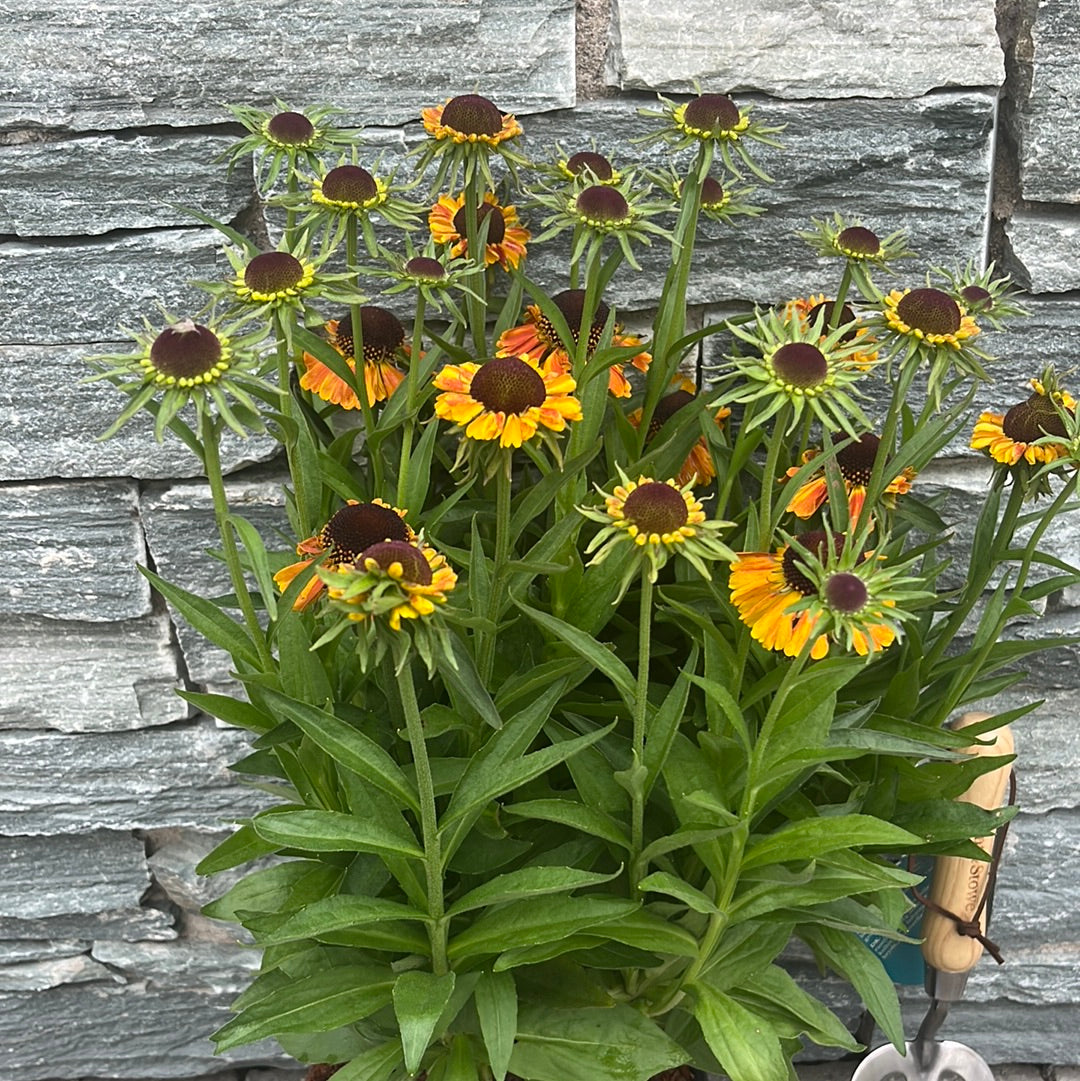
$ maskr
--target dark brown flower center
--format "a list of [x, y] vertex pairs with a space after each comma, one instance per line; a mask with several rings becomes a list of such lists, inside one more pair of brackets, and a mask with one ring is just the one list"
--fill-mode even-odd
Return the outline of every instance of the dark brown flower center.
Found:
[[657, 435], [665, 423], [676, 413], [694, 400], [694, 395], [684, 390], [677, 390], [661, 398], [654, 411], [647, 434], [647, 440]]
[[188, 320], [164, 329], [151, 344], [150, 361], [154, 369], [161, 374], [176, 378], [192, 378], [209, 373], [221, 358], [222, 350], [220, 341], [215, 333], [205, 326]]
[[370, 546], [363, 551], [358, 562], [363, 566], [367, 560], [374, 560], [379, 567], [388, 572], [393, 564], [398, 563], [402, 569], [402, 580], [408, 583], [418, 585], [431, 585], [433, 578], [432, 570], [422, 551], [414, 546], [405, 542], [392, 540], [380, 542]]
[[566, 169], [576, 177], [586, 170], [590, 171], [598, 180], [605, 181], [611, 180], [613, 176], [613, 168], [610, 161], [603, 155], [593, 151], [583, 151], [573, 155], [566, 161]]
[[987, 311], [993, 307], [993, 298], [991, 293], [983, 287], [975, 285], [969, 285], [960, 290], [961, 296], [969, 308]]
[[[827, 333], [832, 320], [835, 301], [826, 300], [813, 306], [807, 314], [807, 322], [811, 327], [821, 314], [825, 312], [822, 324], [823, 333]], [[855, 313], [849, 304], [843, 303], [836, 326], [842, 326], [855, 321]], [[841, 341], [845, 343], [849, 342], [855, 338], [857, 332], [855, 327], [841, 335]]]
[[603, 222], [620, 222], [626, 220], [630, 214], [629, 204], [623, 195], [611, 186], [596, 185], [584, 189], [577, 197], [576, 206], [579, 213], [588, 220]]
[[333, 564], [355, 562], [358, 556], [375, 544], [388, 540], [405, 542], [410, 539], [410, 530], [401, 517], [392, 509], [376, 503], [356, 503], [344, 507], [337, 512], [324, 527], [319, 536], [320, 541], [328, 553], [328, 561]]
[[[564, 290], [550, 299], [564, 317], [575, 343], [579, 340], [580, 332], [584, 317], [585, 291], [580, 289]], [[610, 312], [610, 308], [603, 300], [599, 300], [589, 331], [588, 350], [590, 355], [597, 346]], [[537, 325], [540, 338], [553, 347], [561, 344], [558, 334], [548, 318], [541, 313]]]
[[642, 484], [627, 496], [623, 508], [623, 516], [643, 533], [663, 535], [677, 532], [688, 521], [688, 509], [683, 494], [670, 485], [662, 482], [652, 481]]
[[405, 265], [405, 272], [414, 278], [435, 282], [445, 279], [445, 269], [439, 261], [430, 257], [420, 256], [410, 259]]
[[295, 288], [304, 277], [304, 268], [300, 261], [290, 253], [274, 251], [255, 256], [248, 265], [243, 274], [244, 284], [253, 292], [265, 295], [269, 295]]
[[869, 229], [861, 226], [851, 226], [841, 231], [837, 237], [837, 246], [843, 251], [854, 256], [869, 257], [876, 256], [880, 251], [881, 246], [880, 241], [876, 234]]
[[735, 128], [740, 119], [738, 108], [729, 96], [718, 94], [705, 94], [688, 103], [684, 115], [684, 121], [688, 126], [703, 131], [729, 131]]
[[299, 112], [287, 111], [275, 115], [267, 123], [266, 133], [276, 142], [285, 146], [301, 147], [311, 141], [315, 134], [315, 128], [309, 119]]
[[869, 595], [865, 583], [855, 574], [848, 572], [839, 572], [829, 576], [823, 588], [824, 598], [829, 607], [843, 615], [853, 615], [865, 608]]
[[803, 389], [813, 388], [821, 384], [828, 375], [828, 362], [821, 350], [809, 343], [795, 342], [781, 346], [773, 355], [772, 362], [774, 370], [781, 381], [787, 385]]
[[[376, 363], [390, 359], [405, 342], [405, 328], [394, 314], [382, 307], [365, 305], [360, 308], [364, 360], [370, 363]], [[341, 319], [334, 334], [334, 344], [345, 356], [356, 357], [351, 312]]]
[[851, 483], [864, 486], [869, 483], [881, 439], [872, 433], [866, 433], [853, 442], [839, 450], [836, 457], [837, 463], [844, 478]]
[[1031, 443], [1047, 435], [1065, 437], [1067, 433], [1062, 419], [1047, 396], [1036, 393], [1024, 402], [1013, 406], [1005, 415], [1002, 425], [1002, 430], [1007, 437], [1017, 443]]
[[961, 325], [961, 313], [956, 301], [942, 291], [932, 288], [920, 288], [909, 291], [897, 304], [897, 314], [912, 330], [919, 330], [926, 334], [944, 335], [955, 334]]
[[[484, 222], [488, 221], [486, 244], [501, 244], [505, 237], [505, 220], [499, 206], [485, 202], [478, 207], [477, 214], [477, 227], [479, 231]], [[467, 236], [467, 224], [466, 209], [463, 205], [455, 214], [453, 220], [454, 231], [462, 238]]]
[[533, 367], [516, 357], [500, 357], [488, 361], [481, 366], [472, 379], [470, 392], [473, 399], [480, 402], [489, 413], [522, 414], [530, 408], [542, 406], [546, 398], [546, 388], [542, 377]]
[[336, 167], [327, 173], [322, 184], [322, 192], [325, 197], [336, 202], [351, 203], [364, 203], [378, 195], [378, 187], [372, 175], [362, 167], [347, 164]]
[[[804, 596], [816, 595], [817, 591], [815, 584], [797, 564], [801, 564], [805, 558], [792, 544], [785, 549], [782, 559], [783, 576], [787, 585]], [[829, 540], [827, 532], [820, 530], [815, 530], [798, 535], [794, 540], [819, 561], [824, 562], [828, 557]], [[837, 556], [842, 552], [844, 544], [844, 535], [833, 534], [833, 546]]]
[[450, 100], [444, 108], [441, 120], [443, 125], [463, 134], [495, 136], [502, 130], [503, 121], [501, 111], [488, 99], [479, 95], [461, 95]]
[[701, 200], [701, 205], [706, 209], [718, 208], [724, 205], [725, 199], [724, 187], [714, 178], [708, 175], [702, 185]]

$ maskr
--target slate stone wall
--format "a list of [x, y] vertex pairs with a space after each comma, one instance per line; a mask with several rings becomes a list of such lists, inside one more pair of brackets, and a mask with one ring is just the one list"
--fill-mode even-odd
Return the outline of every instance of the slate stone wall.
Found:
[[[643, 0], [525, 0], [418, 0], [397, 4], [265, 0], [252, 4], [127, 5], [108, 0], [2, 0], [0, 23], [0, 547], [5, 553], [0, 597], [0, 1079], [267, 1077], [260, 1070], [292, 1066], [270, 1043], [214, 1058], [207, 1040], [257, 959], [198, 909], [229, 883], [197, 879], [192, 866], [260, 797], [226, 770], [246, 738], [186, 709], [173, 687], [226, 685], [228, 666], [154, 595], [133, 568], [139, 561], [186, 585], [216, 589], [209, 496], [187, 451], [172, 440], [159, 447], [141, 422], [106, 444], [94, 441], [118, 408], [111, 387], [79, 385], [83, 355], [118, 348], [119, 331], [162, 306], [182, 312], [192, 296], [187, 279], [219, 277], [225, 267], [215, 236], [178, 207], [250, 222], [255, 199], [250, 172], [210, 164], [235, 135], [220, 102], [338, 104], [392, 156], [418, 136], [417, 110], [449, 94], [479, 90], [522, 118], [532, 148], [597, 146], [628, 163], [639, 153], [628, 143], [653, 92], [689, 93], [695, 81], [754, 103], [762, 119], [787, 124], [785, 153], [767, 159], [779, 182], [759, 196], [770, 212], [737, 235], [719, 231], [703, 239], [691, 299], [704, 317], [818, 288], [822, 265], [791, 235], [812, 216], [842, 212], [885, 232], [904, 227], [918, 252], [944, 265], [998, 258], [1031, 292], [1033, 317], [1023, 332], [989, 347], [1007, 350], [997, 371], [1006, 398], [1049, 358], [1068, 368], [1079, 354], [1080, 64], [1073, 0], [940, 0], [741, 0], [660, 5]], [[981, 965], [950, 1030], [995, 1062], [1080, 1063], [1077, 891], [1080, 887], [1080, 744], [1074, 731], [1077, 653], [1062, 649], [1008, 699], [1047, 698], [1019, 732], [1023, 813], [1011, 836], [995, 922], [1010, 963]], [[283, 521], [272, 445], [260, 439], [229, 442], [224, 458], [242, 512], [267, 531]], [[987, 470], [957, 442], [956, 456], [923, 481], [949, 488], [948, 514], [961, 531]], [[651, 272], [623, 277], [610, 300], [644, 320], [660, 279]], [[1051, 595], [1043, 625], [1066, 633], [1080, 631], [1080, 595]], [[1069, 560], [1080, 561], [1080, 522], [1060, 526], [1053, 547]], [[705, 378], [718, 359], [707, 350], [700, 359]]]

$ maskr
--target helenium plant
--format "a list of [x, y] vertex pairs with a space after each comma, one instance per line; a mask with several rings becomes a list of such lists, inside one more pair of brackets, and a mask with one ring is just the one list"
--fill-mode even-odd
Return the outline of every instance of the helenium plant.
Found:
[[[778, 130], [717, 93], [648, 112], [642, 138], [667, 142], [674, 156], [659, 193], [630, 168], [617, 173], [595, 148], [532, 164], [516, 147], [522, 125], [482, 96], [468, 93], [427, 109], [409, 197], [428, 191], [428, 242], [417, 250], [404, 202], [375, 222], [318, 199], [296, 202], [340, 168], [343, 136], [290, 148], [257, 112], [239, 108], [262, 182], [284, 184], [289, 215], [282, 244], [265, 254], [223, 225], [234, 278], [207, 286], [208, 308], [148, 325], [131, 351], [95, 361], [130, 399], [117, 424], [146, 408], [200, 458], [213, 492], [231, 593], [203, 599], [145, 572], [170, 603], [231, 658], [240, 694], [183, 691], [194, 706], [253, 733], [252, 753], [236, 767], [267, 789], [267, 803], [199, 865], [205, 875], [267, 858], [206, 911], [244, 926], [262, 951], [262, 968], [214, 1038], [221, 1051], [271, 1036], [303, 1062], [336, 1066], [338, 1081], [586, 1081], [640, 1081], [685, 1064], [743, 1081], [793, 1077], [791, 1057], [807, 1044], [858, 1050], [841, 1020], [795, 981], [778, 959], [795, 940], [855, 989], [894, 1044], [903, 1040], [895, 990], [865, 938], [898, 935], [915, 876], [903, 855], [968, 854], [1012, 813], [951, 802], [998, 759], [963, 755], [962, 747], [1032, 708], [997, 714], [958, 735], [947, 726], [958, 711], [1017, 682], [1016, 664], [1057, 641], [1006, 635], [1048, 593], [1080, 582], [1078, 572], [1039, 546], [1055, 517], [1072, 506], [1080, 442], [1073, 399], [1052, 370], [1037, 373], [1025, 402], [1001, 401], [977, 335], [1020, 314], [1006, 282], [990, 269], [934, 270], [933, 286], [900, 272], [907, 239], [838, 218], [821, 220], [807, 238], [836, 265], [817, 293], [689, 332], [686, 301], [698, 228], [747, 172], [766, 184], [756, 144], [776, 145]], [[961, 430], [974, 403], [984, 406], [971, 442], [994, 466], [961, 584], [949, 578], [944, 524], [918, 477]], [[216, 448], [223, 427], [273, 432], [284, 448], [289, 540], [265, 539], [228, 504]], [[606, 294], [643, 242], [670, 254], [648, 332], [628, 333]], [[567, 246], [565, 278], [540, 282], [529, 275], [530, 219]], [[733, 344], [717, 380], [700, 388], [684, 374], [704, 338], [723, 331]], [[740, 219], [716, 212], [708, 227], [730, 229]], [[370, 178], [361, 149], [348, 167]]]

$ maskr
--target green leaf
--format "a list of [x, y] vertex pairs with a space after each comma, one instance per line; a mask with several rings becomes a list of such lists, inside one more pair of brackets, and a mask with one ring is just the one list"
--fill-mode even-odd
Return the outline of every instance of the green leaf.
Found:
[[204, 906], [203, 914], [215, 919], [243, 922], [240, 913], [280, 913], [294, 910], [326, 896], [341, 880], [343, 869], [315, 861], [303, 860], [292, 860], [250, 873], [238, 882], [221, 897]]
[[469, 650], [456, 633], [450, 630], [443, 630], [445, 643], [456, 664], [444, 664], [440, 666], [439, 673], [446, 683], [454, 690], [461, 694], [487, 724], [494, 729], [501, 729], [503, 721], [478, 673]]
[[337, 812], [292, 809], [282, 812], [257, 815], [252, 824], [259, 836], [275, 845], [315, 852], [339, 851], [399, 855], [423, 858], [424, 853], [402, 819], [399, 829], [358, 816]]
[[264, 693], [269, 702], [284, 716], [295, 723], [311, 739], [336, 761], [361, 777], [370, 784], [391, 796], [414, 811], [419, 811], [418, 795], [405, 774], [386, 750], [357, 728], [326, 711], [267, 689]]
[[455, 975], [451, 972], [439, 975], [419, 970], [410, 970], [400, 974], [394, 984], [392, 998], [402, 1043], [406, 1072], [411, 1076], [417, 1072], [423, 1055], [430, 1043], [438, 1020], [454, 989]]
[[166, 581], [140, 565], [139, 570], [159, 593], [202, 635], [212, 643], [227, 651], [236, 663], [242, 662], [253, 667], [258, 667], [259, 662], [257, 650], [244, 628], [213, 603]]
[[226, 695], [196, 692], [180, 689], [176, 693], [196, 708], [233, 725], [261, 734], [271, 731], [278, 724], [275, 719], [249, 702]]
[[531, 619], [572, 649], [580, 656], [609, 678], [629, 708], [634, 709], [636, 683], [628, 667], [610, 651], [596, 641], [592, 636], [564, 621], [520, 602], [516, 602], [521, 610]]
[[620, 918], [617, 922], [606, 924], [596, 929], [595, 933], [607, 939], [640, 949], [681, 957], [696, 958], [700, 944], [691, 933], [681, 926], [646, 909], [646, 907]]
[[429, 937], [416, 924], [393, 921], [387, 921], [361, 926], [353, 926], [337, 931], [328, 931], [320, 934], [318, 941], [330, 945], [351, 947], [356, 949], [385, 951], [400, 955], [415, 954], [422, 957], [430, 955], [431, 947]]
[[630, 840], [622, 826], [610, 816], [576, 801], [564, 799], [538, 799], [508, 805], [503, 808], [504, 813], [521, 817], [559, 823], [608, 841], [627, 850], [631, 847]]
[[972, 804], [951, 800], [941, 799], [898, 805], [895, 815], [897, 824], [920, 836], [920, 842], [935, 843], [989, 836], [1000, 826], [1011, 820], [1018, 810], [1016, 806], [1008, 806], [989, 811]]
[[719, 947], [705, 966], [703, 979], [716, 991], [726, 991], [743, 983], [747, 978], [763, 969], [773, 961], [787, 945], [791, 937], [793, 924], [769, 921], [749, 921], [733, 927], [724, 934]]
[[253, 575], [262, 597], [264, 607], [272, 620], [277, 619], [277, 592], [268, 563], [266, 548], [261, 536], [252, 524], [240, 516], [229, 514], [227, 520], [238, 536], [248, 557]]
[[328, 933], [351, 927], [385, 921], [407, 921], [428, 919], [426, 913], [397, 902], [380, 898], [351, 895], [338, 895], [314, 901], [273, 929], [269, 934], [257, 936], [261, 947], [307, 938], [319, 939]]
[[280, 1033], [297, 1032], [327, 1032], [366, 1018], [390, 1003], [394, 977], [387, 967], [368, 965], [346, 965], [331, 968], [297, 980], [254, 1002], [212, 1036], [218, 1053]]
[[705, 893], [674, 875], [666, 872], [655, 872], [643, 878], [639, 885], [640, 890], [662, 893], [677, 898], [694, 911], [708, 915], [717, 914], [719, 910], [715, 904]]
[[662, 704], [648, 723], [648, 739], [645, 747], [644, 764], [647, 770], [644, 789], [646, 795], [650, 792], [662, 769], [684, 716], [690, 688], [689, 678], [697, 666], [699, 649], [695, 642], [691, 649], [689, 658], [681, 673], [669, 690]]
[[897, 1051], [903, 1055], [904, 1049], [903, 1023], [895, 987], [882, 962], [861, 939], [849, 933], [823, 926], [803, 925], [798, 928], [799, 936], [810, 946], [820, 963], [830, 966], [851, 984]]
[[422, 435], [410, 457], [408, 481], [405, 493], [404, 507], [420, 509], [427, 501], [428, 487], [431, 481], [431, 463], [439, 426], [436, 422], [426, 424]]
[[343, 1065], [334, 1075], [342, 1081], [385, 1081], [396, 1072], [402, 1060], [402, 1047], [399, 1039], [394, 1038], [372, 1047]]
[[196, 865], [195, 870], [197, 874], [207, 876], [226, 870], [277, 851], [279, 845], [269, 842], [257, 835], [251, 824], [244, 824], [231, 835], [219, 844]]
[[[621, 1004], [605, 1009], [592, 1008], [565, 1010], [536, 1006], [523, 1009], [519, 1016], [517, 1038], [508, 1067], [513, 1074], [536, 1081], [641, 1081], [663, 1071], [686, 1063], [690, 1059], [687, 1051], [669, 1038], [655, 1023], [631, 1006]], [[763, 1081], [766, 1075], [755, 1080]]]
[[907, 851], [911, 846], [921, 844], [922, 838], [900, 827], [869, 815], [851, 814], [804, 819], [784, 826], [751, 843], [742, 861], [743, 869], [794, 860], [805, 861], [839, 849], [864, 845], [887, 846], [899, 851]]
[[612, 922], [633, 912], [639, 907], [635, 902], [594, 897], [545, 896], [525, 901], [514, 902], [483, 914], [469, 927], [450, 939], [447, 952], [452, 960], [498, 953], [508, 949], [560, 940], [581, 930]]
[[556, 866], [523, 867], [496, 877], [482, 884], [460, 898], [447, 909], [447, 916], [456, 916], [465, 912], [497, 904], [555, 893], [568, 893], [575, 889], [607, 882], [617, 877], [619, 872], [603, 874]]
[[782, 1049], [776, 1032], [765, 1020], [723, 992], [714, 990], [707, 984], [699, 982], [691, 987], [696, 999], [693, 1012], [708, 1045], [732, 1081], [779, 1081], [789, 1076], [788, 1058]]
[[518, 998], [514, 978], [510, 972], [483, 972], [475, 989], [475, 1003], [483, 1039], [487, 1050], [490, 1067], [496, 1081], [503, 1081], [507, 1072], [517, 1033], [518, 1011]]
[[455, 1036], [451, 1042], [450, 1051], [445, 1060], [445, 1068], [440, 1077], [434, 1077], [434, 1069], [428, 1072], [433, 1081], [478, 1081], [479, 1073], [472, 1042], [468, 1035], [462, 1033]]

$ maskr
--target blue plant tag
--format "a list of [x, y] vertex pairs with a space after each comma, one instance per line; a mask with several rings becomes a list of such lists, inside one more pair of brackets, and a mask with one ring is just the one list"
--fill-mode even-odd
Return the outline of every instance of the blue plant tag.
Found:
[[[904, 942], [878, 935], [859, 936], [882, 961], [887, 972], [895, 985], [922, 985], [924, 981], [925, 965], [919, 943]], [[924, 908], [909, 892], [905, 891], [912, 905], [904, 915], [902, 927], [903, 933], [911, 938], [920, 939]], [[925, 895], [929, 892], [933, 863], [933, 857], [924, 856], [915, 858], [913, 872], [925, 876], [919, 891]], [[896, 860], [898, 865], [907, 867], [907, 858]]]

